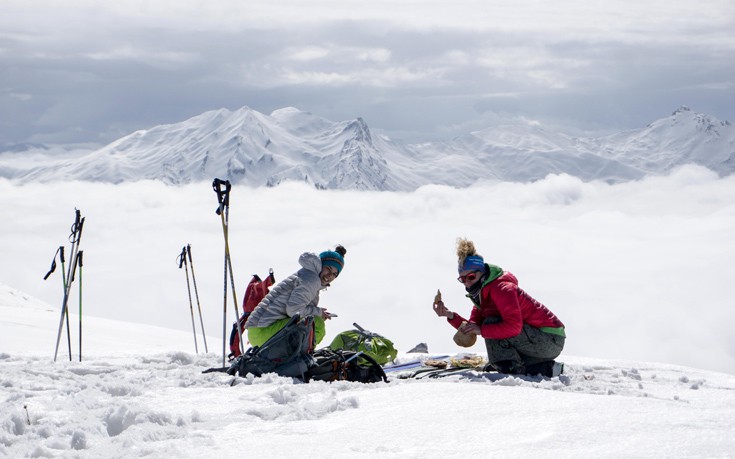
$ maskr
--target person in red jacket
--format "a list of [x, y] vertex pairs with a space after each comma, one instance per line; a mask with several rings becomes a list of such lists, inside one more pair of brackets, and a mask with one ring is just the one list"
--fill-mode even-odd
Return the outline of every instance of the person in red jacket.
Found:
[[432, 307], [439, 317], [445, 317], [454, 328], [466, 334], [478, 335], [485, 339], [489, 362], [487, 369], [509, 374], [543, 375], [548, 377], [559, 376], [564, 366], [554, 360], [562, 352], [565, 342], [565, 326], [550, 310], [519, 287], [517, 278], [511, 273], [485, 262], [482, 256], [478, 255], [472, 241], [460, 238], [457, 242], [459, 282], [463, 284], [474, 305], [468, 320], [448, 309], [439, 298]]

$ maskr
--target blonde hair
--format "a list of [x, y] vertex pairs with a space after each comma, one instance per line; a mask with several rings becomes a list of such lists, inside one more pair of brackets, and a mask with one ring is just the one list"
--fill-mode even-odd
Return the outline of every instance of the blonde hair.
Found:
[[462, 266], [466, 257], [478, 255], [473, 242], [465, 238], [458, 237], [456, 241], [456, 251], [459, 265]]

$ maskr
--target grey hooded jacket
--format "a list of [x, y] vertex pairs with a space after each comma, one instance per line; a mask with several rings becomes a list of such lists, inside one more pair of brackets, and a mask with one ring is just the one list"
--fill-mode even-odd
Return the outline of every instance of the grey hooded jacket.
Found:
[[316, 254], [306, 252], [299, 257], [299, 264], [303, 267], [298, 271], [274, 286], [262, 301], [255, 308], [246, 321], [245, 328], [259, 328], [269, 326], [278, 320], [290, 317], [297, 313], [302, 316], [321, 316], [323, 310], [317, 306], [319, 302], [319, 292], [323, 289], [319, 275], [322, 268], [321, 260]]

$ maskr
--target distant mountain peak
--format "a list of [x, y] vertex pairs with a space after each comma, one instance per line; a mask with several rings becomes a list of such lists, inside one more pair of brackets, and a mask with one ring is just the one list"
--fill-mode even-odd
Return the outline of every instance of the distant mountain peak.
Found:
[[448, 141], [405, 144], [374, 135], [363, 117], [335, 122], [294, 107], [279, 108], [267, 115], [244, 106], [236, 110], [219, 109], [209, 111], [180, 122], [137, 131], [91, 153], [71, 159], [49, 156], [46, 162], [26, 163], [9, 154], [0, 165], [0, 176], [30, 180], [84, 180], [116, 183], [147, 179], [173, 184], [207, 181], [217, 177], [252, 186], [275, 186], [288, 180], [308, 183], [319, 189], [411, 190], [428, 183], [464, 187], [482, 180], [531, 181], [541, 179], [550, 174], [569, 174], [585, 180], [603, 180], [611, 183], [638, 179], [648, 174], [663, 174], [680, 165], [692, 163], [708, 167], [722, 175], [735, 174], [735, 127], [682, 105], [669, 116], [652, 122], [646, 127], [597, 138], [579, 138], [545, 129], [534, 123], [499, 125], [472, 132]]

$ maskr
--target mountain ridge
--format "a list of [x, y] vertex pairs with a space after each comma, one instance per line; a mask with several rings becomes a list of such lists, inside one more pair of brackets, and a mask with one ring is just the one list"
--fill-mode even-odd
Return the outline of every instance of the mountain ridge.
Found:
[[280, 108], [267, 115], [245, 106], [233, 111], [222, 109], [208, 111], [183, 121], [136, 131], [84, 156], [24, 166], [9, 161], [6, 166], [0, 165], [0, 176], [28, 181], [76, 180], [119, 183], [140, 180], [158, 180], [174, 185], [210, 180], [217, 177], [252, 186], [276, 186], [285, 181], [302, 181], [320, 189], [339, 189], [405, 191], [429, 184], [437, 184], [464, 187], [479, 181], [536, 181], [550, 174], [568, 174], [586, 181], [599, 180], [614, 183], [639, 179], [647, 175], [664, 174], [681, 165], [693, 163], [712, 169], [722, 176], [735, 173], [735, 126], [682, 106], [667, 117], [653, 121], [643, 128], [619, 132], [601, 137], [575, 137], [531, 124], [499, 125], [468, 133], [447, 141], [406, 144], [373, 133], [363, 118], [334, 122], [293, 107]]

